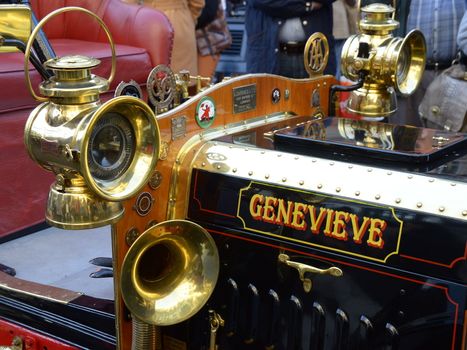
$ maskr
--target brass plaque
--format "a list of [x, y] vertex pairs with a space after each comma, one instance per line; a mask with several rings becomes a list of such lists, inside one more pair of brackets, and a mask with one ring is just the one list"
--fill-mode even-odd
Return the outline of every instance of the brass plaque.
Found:
[[186, 117], [184, 116], [180, 116], [178, 117], [172, 118], [171, 122], [172, 122], [171, 128], [172, 136], [172, 141], [185, 136], [186, 134]]
[[240, 113], [250, 111], [256, 109], [256, 84], [252, 84], [233, 89], [233, 114]]

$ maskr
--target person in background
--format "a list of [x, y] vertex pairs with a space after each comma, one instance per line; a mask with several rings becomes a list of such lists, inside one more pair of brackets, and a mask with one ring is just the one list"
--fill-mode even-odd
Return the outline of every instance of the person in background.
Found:
[[465, 12], [463, 16], [460, 24], [459, 27], [457, 39], [457, 44], [461, 53], [461, 62], [465, 65], [467, 65], [467, 12]]
[[333, 3], [333, 35], [335, 39], [336, 72], [335, 73], [337, 79], [339, 80], [341, 76], [340, 67], [340, 58], [343, 46], [346, 40], [349, 36], [357, 33], [357, 29], [358, 9], [356, 5], [357, 0], [338, 0]]
[[451, 65], [456, 56], [458, 50], [457, 43], [457, 34], [462, 17], [466, 10], [466, 0], [434, 0], [430, 1], [416, 0], [410, 0], [409, 11], [406, 23], [406, 34], [413, 29], [419, 29], [425, 36], [427, 48], [425, 70], [420, 85], [412, 95], [405, 98], [401, 96], [398, 100], [398, 112], [389, 120], [393, 123], [400, 124], [407, 124], [415, 126], [422, 126], [418, 111], [418, 108], [429, 85], [435, 78], [440, 73]]
[[213, 80], [217, 64], [220, 58], [220, 53], [231, 45], [232, 39], [225, 16], [225, 8], [222, 0], [206, 0], [205, 6], [198, 20], [196, 28], [196, 33], [198, 53], [198, 74], [203, 77], [209, 77]]
[[195, 26], [198, 18], [205, 4], [205, 0], [121, 0], [125, 2], [153, 7], [163, 12], [171, 22], [174, 29], [174, 42], [170, 67], [175, 74], [181, 70], [188, 69], [191, 75], [198, 75], [197, 50], [195, 31]]
[[333, 22], [332, 11], [332, 0], [318, 0], [314, 1], [298, 0], [247, 0], [246, 4], [245, 23], [247, 38], [247, 52], [246, 56], [247, 72], [252, 73], [268, 73], [277, 74], [293, 78], [304, 78], [309, 77], [304, 67], [304, 47], [309, 36], [316, 32], [321, 32], [327, 37], [330, 49], [329, 60], [324, 74], [334, 74], [336, 70], [334, 48], [334, 39], [332, 33]]

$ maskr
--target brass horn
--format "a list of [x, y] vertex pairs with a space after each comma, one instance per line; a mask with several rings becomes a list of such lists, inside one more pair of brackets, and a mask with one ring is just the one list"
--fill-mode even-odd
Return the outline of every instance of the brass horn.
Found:
[[[145, 344], [149, 342], [140, 339], [154, 336], [146, 325], [163, 326], [179, 323], [189, 318], [198, 312], [209, 298], [215, 286], [219, 271], [219, 258], [217, 248], [213, 239], [205, 229], [194, 223], [184, 220], [170, 220], [156, 225], [145, 231], [131, 246], [124, 259], [122, 266], [121, 289], [123, 300], [132, 314], [133, 322], [133, 343]], [[144, 330], [145, 335], [135, 334], [135, 329]]]

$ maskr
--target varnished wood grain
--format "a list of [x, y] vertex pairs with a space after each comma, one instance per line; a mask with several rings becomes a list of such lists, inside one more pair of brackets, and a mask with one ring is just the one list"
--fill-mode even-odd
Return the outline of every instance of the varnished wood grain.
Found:
[[[208, 96], [215, 101], [216, 109], [216, 118], [210, 128], [225, 127], [230, 124], [240, 122], [251, 118], [279, 113], [289, 112], [299, 116], [311, 116], [320, 110], [326, 117], [328, 113], [329, 87], [333, 84], [337, 83], [331, 75], [312, 79], [298, 80], [263, 74], [261, 75], [246, 75], [220, 83], [199, 94], [180, 106], [157, 117], [162, 141], [168, 145], [167, 158], [158, 161], [156, 168], [162, 175], [161, 185], [155, 190], [147, 186], [141, 191], [148, 191], [155, 199], [152, 210], [144, 217], [139, 216], [133, 208], [135, 204], [136, 197], [124, 202], [125, 212], [124, 217], [113, 227], [114, 241], [114, 282], [116, 286], [116, 311], [121, 316], [127, 314], [120, 292], [119, 286], [122, 263], [125, 255], [129, 248], [125, 240], [126, 233], [134, 227], [141, 233], [147, 229], [149, 223], [154, 221], [161, 222], [168, 219], [168, 205], [172, 173], [174, 165], [180, 150], [186, 142], [199, 133], [205, 131], [197, 123], [195, 119], [196, 107], [202, 97]], [[255, 83], [257, 97], [255, 109], [244, 113], [233, 114], [233, 93], [231, 89]], [[191, 157], [187, 156], [181, 168], [177, 185], [178, 194], [176, 198], [176, 216], [183, 215], [186, 204], [187, 178], [190, 172], [189, 163]], [[119, 348], [126, 350], [131, 348], [131, 321], [124, 317], [119, 317], [118, 322]], [[171, 127], [172, 118], [186, 116], [186, 132], [185, 136], [172, 141]], [[319, 90], [320, 100], [320, 108], [312, 107], [312, 95], [315, 90]], [[281, 90], [281, 98], [279, 102], [274, 104], [272, 100], [272, 91], [276, 88]], [[287, 88], [290, 92], [290, 96], [286, 101], [284, 93]]]

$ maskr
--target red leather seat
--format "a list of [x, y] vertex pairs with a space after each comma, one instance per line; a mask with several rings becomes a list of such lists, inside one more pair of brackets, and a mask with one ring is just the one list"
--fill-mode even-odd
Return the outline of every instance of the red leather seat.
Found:
[[[116, 44], [117, 64], [116, 76], [112, 84], [108, 95], [112, 94], [116, 86], [122, 81], [127, 82], [132, 79], [143, 86], [151, 69], [158, 64], [169, 64], [170, 60], [173, 40], [173, 30], [169, 21], [163, 13], [151, 8], [127, 4], [117, 0], [104, 0], [100, 1], [84, 0], [31, 0], [31, 6], [39, 20], [49, 13], [58, 8], [68, 6], [78, 6], [88, 9], [98, 15], [108, 27]], [[111, 66], [111, 52], [107, 37], [97, 21], [84, 13], [73, 11], [58, 15], [49, 21], [44, 28], [47, 36], [57, 56], [62, 56], [70, 54], [79, 54], [101, 59], [101, 65], [94, 70], [94, 74], [104, 77], [109, 77]], [[2, 87], [2, 97], [0, 101], [0, 112], [31, 108], [37, 104], [32, 98], [25, 84], [24, 71], [24, 55], [20, 53], [5, 53], [0, 55], [0, 83]], [[37, 87], [42, 79], [31, 65], [30, 71], [33, 87]]]
[[[2, 182], [0, 189], [0, 241], [5, 240], [12, 233], [30, 226], [44, 221], [45, 206], [50, 185], [53, 181], [53, 175], [41, 168], [28, 157], [23, 141], [24, 125], [31, 110], [37, 103], [31, 96], [25, 84], [24, 71], [24, 54], [19, 53], [0, 53], [0, 178]], [[128, 82], [131, 78], [144, 87], [149, 71], [158, 64], [170, 64], [173, 39], [173, 29], [168, 19], [163, 13], [152, 8], [127, 4], [117, 0], [30, 0], [32, 9], [39, 20], [55, 9], [67, 6], [77, 6], [85, 8], [97, 14], [109, 28], [116, 46], [117, 62], [116, 75], [110, 90], [103, 99], [111, 97], [116, 86], [122, 81]], [[102, 77], [108, 77], [111, 69], [111, 52], [107, 37], [97, 21], [84, 13], [80, 12], [66, 12], [55, 17], [45, 25], [44, 29], [57, 56], [72, 54], [84, 55], [100, 59], [102, 64], [92, 72]], [[30, 74], [35, 90], [42, 79], [36, 70], [30, 64]]]

